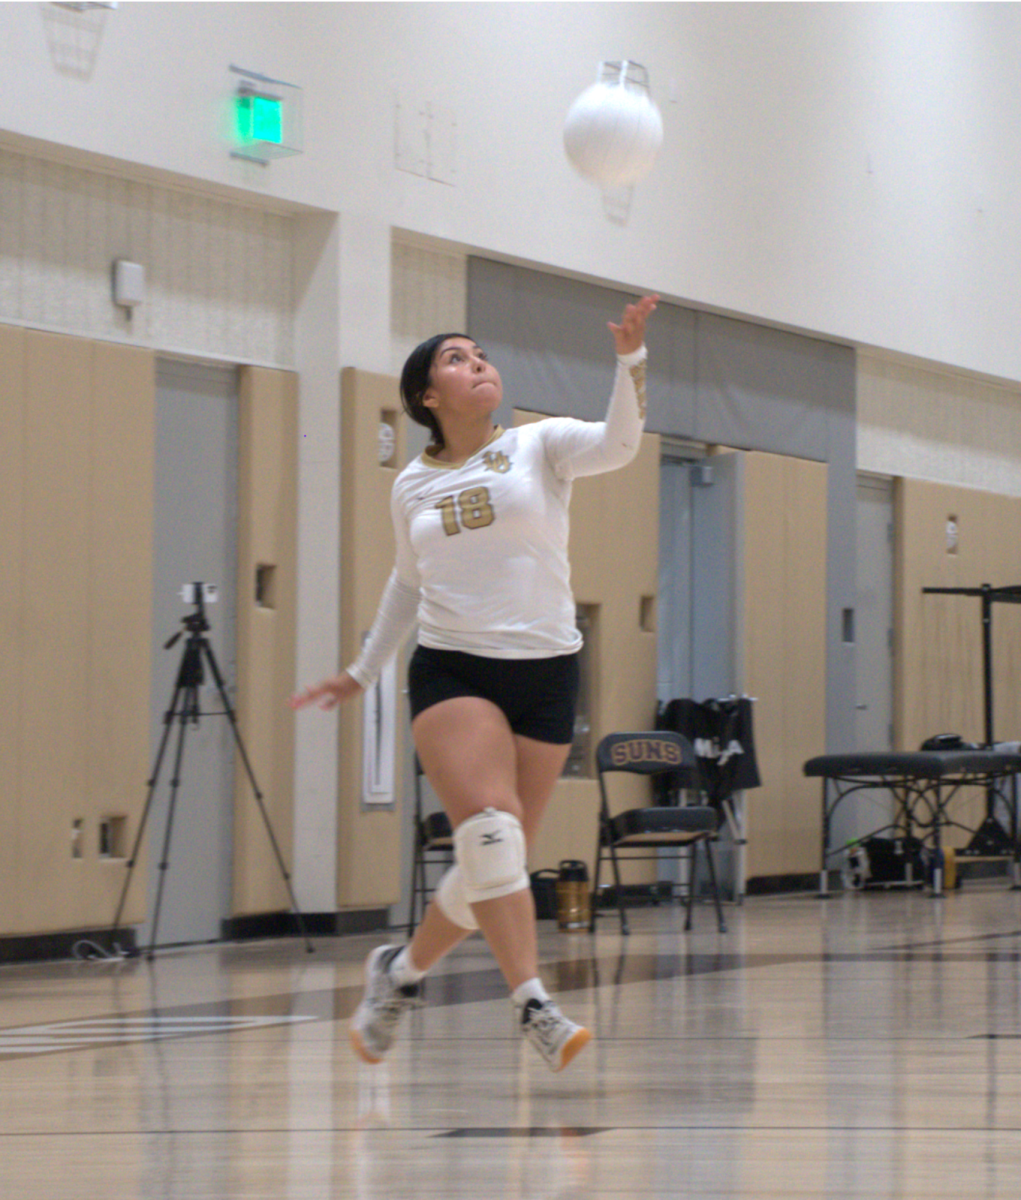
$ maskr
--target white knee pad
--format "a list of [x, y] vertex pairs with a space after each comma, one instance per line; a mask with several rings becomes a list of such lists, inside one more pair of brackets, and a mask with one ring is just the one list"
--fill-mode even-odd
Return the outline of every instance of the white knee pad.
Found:
[[511, 814], [491, 807], [482, 812], [462, 822], [454, 832], [455, 856], [462, 873], [465, 898], [469, 904], [500, 897], [530, 887], [526, 865], [526, 847], [521, 823]]
[[450, 921], [466, 930], [478, 930], [478, 924], [464, 893], [463, 875], [456, 864], [443, 875], [435, 893], [435, 899], [443, 913]]

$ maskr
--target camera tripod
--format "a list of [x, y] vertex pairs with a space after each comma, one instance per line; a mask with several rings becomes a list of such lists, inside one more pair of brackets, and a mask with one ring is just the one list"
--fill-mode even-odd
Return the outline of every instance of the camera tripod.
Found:
[[127, 863], [127, 871], [111, 932], [112, 943], [116, 947], [121, 918], [141, 843], [146, 827], [173, 725], [178, 724], [178, 735], [175, 749], [168, 810], [163, 842], [148, 958], [153, 958], [172, 839], [173, 826], [187, 729], [189, 725], [197, 726], [201, 717], [199, 691], [204, 681], [204, 664], [208, 665], [223, 707], [222, 713], [204, 715], [225, 715], [229, 720], [237, 748], [260, 812], [307, 951], [314, 952], [288, 873], [238, 727], [213, 650], [206, 635], [210, 629], [204, 606], [202, 583], [193, 584], [192, 602], [197, 610], [182, 619], [184, 629], [174, 634], [163, 646], [168, 651], [187, 633], [170, 706], [163, 717], [164, 729], [157, 752], [151, 777], [147, 783], [148, 793], [133, 847]]

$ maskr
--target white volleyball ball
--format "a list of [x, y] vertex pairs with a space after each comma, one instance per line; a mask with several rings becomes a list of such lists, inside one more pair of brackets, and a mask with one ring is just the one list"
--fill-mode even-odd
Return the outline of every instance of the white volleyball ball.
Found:
[[564, 130], [564, 146], [568, 158], [578, 172], [606, 189], [634, 184], [646, 176], [653, 166], [663, 141], [663, 125], [659, 110], [644, 87], [637, 87], [625, 82], [609, 82], [601, 80], [583, 92], [571, 106], [567, 114]]

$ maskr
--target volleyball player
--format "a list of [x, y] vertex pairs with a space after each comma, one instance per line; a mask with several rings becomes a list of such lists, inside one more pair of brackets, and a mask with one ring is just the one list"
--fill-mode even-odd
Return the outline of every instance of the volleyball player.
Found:
[[539, 979], [535, 913], [525, 855], [567, 759], [573, 736], [580, 644], [568, 565], [568, 509], [573, 479], [621, 468], [637, 454], [645, 415], [645, 325], [659, 297], [649, 295], [625, 307], [620, 324], [608, 323], [618, 360], [606, 419], [600, 423], [553, 417], [505, 431], [493, 421], [502, 399], [502, 380], [482, 348], [464, 334], [440, 334], [420, 344], [407, 359], [399, 383], [406, 413], [431, 431], [432, 443], [395, 480], [391, 503], [397, 559], [364, 650], [347, 670], [293, 696], [291, 705], [330, 709], [368, 689], [417, 620], [419, 641], [408, 668], [412, 731], [418, 757], [454, 828], [455, 864], [443, 877], [412, 939], [406, 946], [379, 946], [366, 961], [366, 991], [351, 1023], [350, 1036], [356, 1052], [368, 1063], [380, 1062], [392, 1044], [400, 1016], [417, 1001], [424, 973], [475, 929], [481, 929], [510, 989], [522, 1032], [554, 1071], [562, 1069], [592, 1037], [589, 1031], [566, 1018]]

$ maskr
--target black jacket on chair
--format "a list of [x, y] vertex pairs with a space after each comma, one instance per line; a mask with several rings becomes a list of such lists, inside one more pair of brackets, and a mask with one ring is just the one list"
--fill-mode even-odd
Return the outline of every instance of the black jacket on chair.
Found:
[[[744, 695], [700, 702], [685, 698], [671, 700], [660, 708], [656, 727], [682, 734], [692, 743], [698, 764], [701, 788], [710, 804], [720, 805], [736, 792], [761, 786], [754, 745], [752, 700]], [[659, 785], [660, 791], [676, 790], [677, 785], [666, 776]]]

